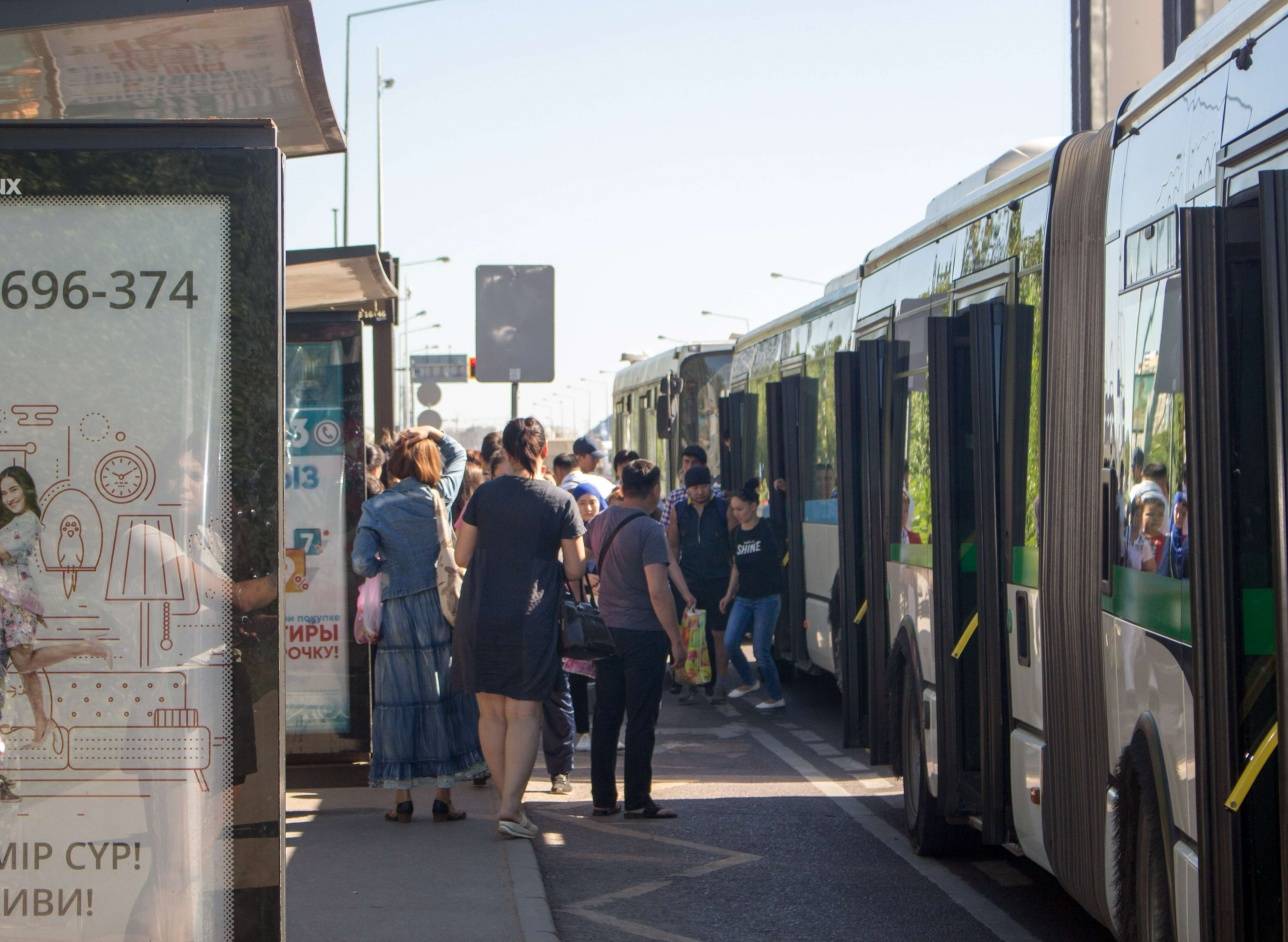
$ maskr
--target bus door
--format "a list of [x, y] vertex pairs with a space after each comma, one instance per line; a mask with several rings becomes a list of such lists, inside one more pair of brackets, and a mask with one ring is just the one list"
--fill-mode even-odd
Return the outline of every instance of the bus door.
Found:
[[738, 393], [732, 393], [719, 397], [717, 409], [719, 444], [720, 482], [729, 493], [741, 486], [742, 481], [737, 478], [732, 449], [734, 422], [734, 396]]
[[935, 590], [934, 605], [939, 764], [939, 804], [945, 817], [974, 819], [986, 843], [998, 844], [1007, 840], [1006, 801], [1008, 787], [1006, 746], [1009, 722], [1005, 677], [1006, 651], [1004, 589], [1000, 568], [999, 431], [1001, 424], [1001, 363], [1008, 304], [1001, 297], [959, 308], [954, 316], [929, 319], [931, 471], [935, 540], [933, 546]]
[[843, 703], [843, 736], [845, 746], [867, 746], [873, 764], [889, 761], [885, 674], [888, 649], [884, 554], [869, 552], [870, 545], [881, 546], [885, 532], [882, 520], [883, 487], [881, 394], [886, 345], [885, 339], [860, 341], [853, 352], [838, 352], [835, 359], [837, 407], [838, 516], [841, 558], [837, 623], [832, 627], [840, 632], [841, 663], [837, 667]]
[[[1288, 172], [1260, 173], [1259, 186], [1243, 191], [1225, 207], [1180, 210], [1184, 358], [1187, 388], [1187, 489], [1171, 501], [1174, 520], [1182, 497], [1189, 524], [1181, 573], [1190, 580], [1194, 657], [1200, 937], [1282, 938], [1282, 815], [1277, 741], [1284, 652], [1284, 522], [1283, 381], [1284, 282], [1288, 260]], [[1175, 872], [1170, 873], [1174, 899], [1182, 896]]]
[[785, 550], [785, 596], [774, 645], [780, 659], [792, 668], [810, 665], [803, 626], [805, 591], [801, 498], [803, 484], [800, 457], [802, 412], [801, 375], [793, 375], [767, 384], [766, 396], [769, 442], [769, 474], [766, 483], [769, 493], [770, 519]]

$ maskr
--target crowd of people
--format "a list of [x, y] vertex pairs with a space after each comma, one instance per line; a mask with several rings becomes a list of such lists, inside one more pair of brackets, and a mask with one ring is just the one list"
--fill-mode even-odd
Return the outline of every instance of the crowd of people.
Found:
[[[782, 590], [782, 548], [760, 512], [759, 481], [726, 495], [712, 478], [704, 449], [693, 444], [683, 452], [683, 485], [663, 495], [660, 468], [632, 451], [619, 451], [611, 461], [595, 437], [580, 437], [569, 454], [550, 455], [543, 424], [531, 417], [514, 419], [471, 451], [436, 427], [415, 427], [367, 448], [368, 492], [352, 554], [356, 573], [379, 581], [381, 625], [374, 653], [371, 786], [396, 790], [388, 821], [408, 822], [414, 814], [412, 788], [434, 787], [433, 820], [454, 822], [465, 816], [452, 803], [452, 786], [467, 781], [499, 790], [497, 831], [504, 837], [532, 840], [539, 833], [521, 803], [541, 749], [553, 794], [569, 794], [575, 753], [590, 752], [593, 815], [649, 820], [675, 817], [651, 795], [655, 730], [671, 664], [671, 691], [682, 705], [697, 703], [697, 686], [680, 681], [689, 646], [681, 630], [687, 613], [701, 611], [712, 672], [704, 697], [713, 704], [766, 688], [760, 711], [785, 707], [771, 650]], [[614, 654], [589, 661], [562, 656], [560, 614], [567, 597], [594, 600], [613, 640]], [[750, 632], [761, 678], [756, 679], [740, 647]], [[443, 577], [444, 567], [464, 573], [457, 600]], [[624, 752], [623, 788], [619, 802], [617, 753]]]

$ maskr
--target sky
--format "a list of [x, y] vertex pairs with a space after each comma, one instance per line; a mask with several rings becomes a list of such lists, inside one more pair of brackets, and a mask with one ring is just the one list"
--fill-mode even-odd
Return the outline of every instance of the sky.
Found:
[[[375, 127], [376, 49], [394, 86], [383, 95], [384, 247], [407, 262], [447, 255], [452, 262], [404, 269], [405, 314], [425, 310], [410, 336], [410, 352], [473, 352], [474, 268], [480, 264], [552, 264], [556, 270], [556, 383], [522, 386], [520, 412], [584, 426], [608, 413], [610, 382], [624, 352], [653, 354], [672, 345], [658, 334], [690, 341], [723, 340], [742, 323], [700, 316], [705, 308], [760, 324], [820, 296], [819, 286], [768, 277], [772, 271], [823, 282], [858, 265], [868, 250], [920, 220], [929, 199], [1019, 142], [1067, 133], [1070, 121], [1068, 0], [998, 0], [976, 5], [952, 0], [791, 0], [439, 0], [352, 20], [350, 145], [350, 244], [376, 242]], [[333, 245], [333, 209], [342, 206], [342, 157], [289, 160], [286, 172], [286, 243], [290, 249]], [[381, 0], [314, 0], [314, 12], [332, 104], [343, 124], [346, 14], [385, 5]], [[508, 384], [448, 384], [439, 410], [449, 426], [502, 423], [509, 414]]]

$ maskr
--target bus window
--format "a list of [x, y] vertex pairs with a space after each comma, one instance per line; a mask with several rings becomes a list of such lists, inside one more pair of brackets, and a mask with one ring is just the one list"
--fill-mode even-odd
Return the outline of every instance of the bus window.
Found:
[[1185, 417], [1181, 341], [1180, 278], [1174, 277], [1143, 286], [1134, 298], [1124, 297], [1120, 309], [1119, 368], [1124, 398], [1118, 439], [1120, 475], [1124, 490], [1119, 496], [1123, 510], [1120, 555], [1126, 569], [1183, 580], [1187, 577], [1189, 501], [1185, 478]]
[[[719, 426], [719, 400], [728, 388], [731, 362], [731, 355], [725, 351], [691, 356], [681, 364], [679, 373], [681, 382], [677, 452], [691, 444], [698, 444], [706, 450], [713, 477], [720, 479], [724, 470], [720, 467]], [[725, 482], [728, 486], [737, 487], [743, 482]]]
[[928, 315], [924, 313], [897, 321], [894, 326], [893, 349], [894, 364], [891, 397], [891, 514], [891, 558], [929, 567], [929, 554], [912, 548], [932, 543], [929, 403], [926, 328]]
[[836, 523], [836, 400], [833, 356], [841, 348], [844, 335], [849, 331], [851, 308], [847, 305], [809, 322], [806, 349], [805, 378], [803, 382], [803, 452], [806, 457], [804, 484], [804, 513], [807, 522]]

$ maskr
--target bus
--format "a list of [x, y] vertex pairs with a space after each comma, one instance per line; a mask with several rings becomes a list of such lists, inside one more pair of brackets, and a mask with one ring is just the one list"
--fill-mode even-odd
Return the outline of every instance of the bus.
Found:
[[[1180, 45], [1172, 65], [1127, 99], [1113, 122], [1055, 145], [1015, 148], [931, 202], [924, 220], [869, 252], [855, 275], [833, 281], [819, 301], [739, 339], [722, 419], [734, 473], [766, 476], [765, 511], [788, 532], [791, 602], [778, 648], [840, 677], [847, 739], [902, 776], [905, 825], [917, 852], [936, 855], [970, 840], [1019, 852], [1051, 872], [1086, 909], [1123, 939], [1283, 938], [1286, 766], [1277, 759], [1278, 721], [1288, 695], [1288, 473], [1288, 3], [1230, 2]], [[833, 346], [829, 387], [809, 361], [813, 345]], [[813, 549], [825, 514], [836, 549]], [[834, 433], [822, 436], [823, 397], [834, 411]]]
[[719, 436], [719, 404], [728, 387], [732, 345], [728, 343], [706, 343], [678, 346], [625, 367], [615, 375], [613, 386], [613, 439], [616, 449], [634, 451], [661, 467], [663, 494], [680, 484], [681, 455], [685, 447], [695, 444], [705, 448], [713, 478], [721, 477], [721, 444]]

